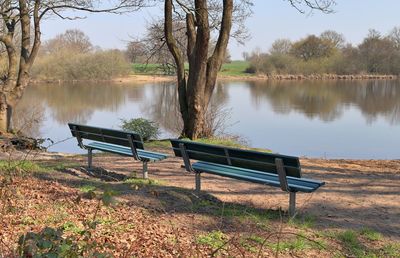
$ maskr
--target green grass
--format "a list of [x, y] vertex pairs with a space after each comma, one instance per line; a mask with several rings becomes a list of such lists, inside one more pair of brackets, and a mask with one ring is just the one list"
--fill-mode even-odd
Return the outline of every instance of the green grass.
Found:
[[69, 221], [65, 222], [61, 227], [65, 232], [71, 232], [76, 234], [80, 234], [85, 231], [83, 230], [85, 229], [81, 228], [74, 223]]
[[[248, 147], [244, 145], [235, 140], [230, 138], [218, 137], [214, 137], [212, 138], [203, 138], [195, 140], [195, 142], [203, 143], [207, 144], [218, 145], [229, 147], [240, 148], [244, 148]], [[186, 140], [190, 140], [188, 139], [183, 139]]]
[[245, 61], [232, 61], [231, 63], [227, 63], [223, 64], [220, 73], [219, 71], [219, 75], [228, 76], [250, 76], [254, 74], [246, 73], [246, 69], [250, 66], [249, 62]]
[[362, 230], [361, 228], [360, 234], [366, 238], [367, 239], [371, 241], [377, 241], [382, 239], [384, 237], [380, 233], [368, 228], [363, 228]]
[[381, 252], [382, 254], [383, 252], [382, 257], [400, 257], [400, 243], [396, 243], [394, 244], [388, 244], [383, 247]]
[[152, 179], [133, 178], [129, 178], [124, 181], [125, 184], [129, 184], [133, 186], [146, 186], [157, 185], [161, 185], [162, 183], [161, 181]]
[[247, 250], [253, 253], [257, 253], [264, 242], [264, 238], [257, 235], [251, 235], [251, 236], [241, 239], [240, 244]]
[[214, 249], [216, 249], [220, 247], [224, 244], [227, 239], [227, 237], [223, 232], [219, 231], [212, 231], [212, 232], [205, 234], [199, 235], [196, 240], [198, 244], [201, 244], [206, 245]]
[[[227, 147], [245, 149], [257, 151], [270, 153], [271, 151], [272, 150], [260, 148], [252, 148], [248, 146], [245, 142], [241, 142], [240, 139], [238, 139], [231, 137], [212, 137], [210, 138], [201, 138], [194, 141], [196, 142], [214, 145], [218, 145]], [[144, 144], [145, 148], [152, 148], [169, 150], [173, 148], [172, 147], [169, 140], [151, 140], [153, 141], [145, 142]], [[181, 140], [191, 141], [189, 140], [191, 139], [185, 138]]]
[[44, 171], [47, 169], [43, 167], [34, 162], [28, 160], [16, 161], [12, 161], [0, 160], [0, 171], [4, 171], [19, 172], [19, 171], [24, 172], [37, 172]]
[[79, 186], [79, 190], [84, 193], [87, 193], [92, 192], [96, 190], [96, 187], [92, 185], [84, 185], [80, 187]]
[[298, 217], [289, 219], [288, 224], [296, 227], [303, 228], [310, 228], [314, 227], [316, 219], [314, 216], [308, 215], [306, 215], [302, 217]]
[[171, 144], [169, 140], [152, 140], [148, 142], [146, 142], [144, 143], [145, 149], [150, 148], [154, 148], [169, 149], [171, 148]]
[[79, 163], [73, 162], [52, 162], [50, 163], [44, 164], [42, 165], [41, 163], [41, 167], [45, 168], [47, 170], [56, 170], [60, 171], [64, 170], [68, 168], [80, 167], [81, 166]]
[[269, 244], [269, 245], [273, 250], [278, 251], [299, 251], [309, 249], [319, 249], [317, 250], [326, 249], [327, 247], [327, 243], [321, 240], [311, 240], [306, 238], [304, 234], [298, 234], [295, 239], [288, 240], [282, 241], [278, 244], [279, 243]]
[[343, 246], [348, 250], [351, 255], [358, 257], [365, 255], [365, 248], [361, 243], [358, 238], [358, 234], [356, 231], [350, 230], [346, 230], [346, 231], [338, 233], [337, 235], [337, 239], [341, 241]]
[[[235, 148], [245, 149], [263, 152], [270, 152], [272, 151], [268, 149], [256, 148], [252, 148], [248, 146], [248, 145], [237, 140], [233, 138], [227, 137], [214, 137], [212, 138], [208, 138], [198, 139], [194, 141], [196, 142], [203, 143], [207, 144], [218, 145]], [[189, 139], [184, 139], [187, 140]]]
[[[226, 76], [251, 76], [254, 74], [246, 73], [246, 69], [249, 67], [249, 63], [250, 62], [237, 60], [238, 61], [232, 61], [231, 63], [227, 63], [223, 64], [220, 73], [219, 71], [219, 75]], [[160, 64], [145, 64], [136, 63], [132, 64], [132, 71], [134, 74], [151, 75], [164, 75], [164, 71], [161, 68]], [[188, 64], [185, 64], [185, 69], [188, 69]]]
[[164, 73], [160, 67], [160, 65], [158, 64], [145, 64], [135, 63], [133, 64], [132, 65], [132, 71], [134, 74], [151, 75], [163, 75]]

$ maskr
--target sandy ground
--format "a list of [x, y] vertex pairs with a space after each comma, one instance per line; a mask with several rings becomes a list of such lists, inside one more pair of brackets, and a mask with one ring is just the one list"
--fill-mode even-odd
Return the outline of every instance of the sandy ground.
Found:
[[[371, 228], [394, 240], [400, 240], [400, 160], [338, 160], [316, 159], [302, 159], [303, 176], [324, 181], [326, 185], [312, 194], [297, 194], [297, 206], [298, 212], [315, 218], [317, 227], [328, 230], [335, 229], [352, 229]], [[288, 195], [276, 188], [254, 184], [207, 174], [202, 174], [202, 189], [223, 201], [243, 204], [265, 209], [288, 209]], [[184, 171], [181, 160], [177, 158], [170, 158], [161, 162], [149, 164], [149, 178], [163, 181], [165, 185], [190, 189], [194, 189], [194, 175]], [[141, 176], [141, 163], [125, 157], [101, 154], [94, 157], [94, 165], [121, 175], [131, 175], [132, 171], [136, 171], [137, 176]], [[86, 165], [86, 158], [82, 156], [66, 157], [60, 156], [60, 158]], [[135, 200], [133, 196], [124, 196], [141, 205], [145, 205], [140, 198]]]

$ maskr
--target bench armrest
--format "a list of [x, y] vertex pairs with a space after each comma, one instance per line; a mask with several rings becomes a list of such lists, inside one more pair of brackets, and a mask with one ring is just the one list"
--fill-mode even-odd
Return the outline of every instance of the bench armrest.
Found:
[[185, 146], [184, 143], [179, 143], [179, 146], [184, 163], [186, 171], [191, 172], [193, 172], [194, 171], [191, 165], [190, 159]]
[[281, 158], [276, 158], [275, 161], [276, 167], [278, 174], [280, 185], [280, 187], [283, 191], [288, 192], [292, 192], [288, 184], [287, 180], [287, 176], [283, 161]]

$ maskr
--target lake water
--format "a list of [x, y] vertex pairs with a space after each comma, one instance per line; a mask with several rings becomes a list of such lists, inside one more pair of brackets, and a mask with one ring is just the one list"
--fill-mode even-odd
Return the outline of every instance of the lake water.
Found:
[[[212, 102], [214, 108], [223, 111], [227, 126], [225, 132], [243, 137], [251, 146], [271, 149], [275, 152], [291, 155], [312, 157], [380, 159], [400, 159], [400, 81], [300, 81], [292, 82], [285, 82], [225, 82], [217, 85]], [[28, 88], [15, 112], [14, 126], [22, 129], [33, 136], [51, 138], [54, 142], [63, 141], [51, 147], [49, 151], [57, 151], [73, 153], [83, 153], [77, 146], [75, 139], [66, 139], [71, 136], [66, 123], [72, 122], [118, 129], [121, 119], [144, 117], [160, 123], [163, 133], [162, 137], [174, 137], [180, 124], [176, 106], [177, 101], [174, 83], [114, 85], [107, 83], [92, 84], [52, 85], [33, 85]], [[38, 123], [26, 123], [32, 121], [32, 116]]]

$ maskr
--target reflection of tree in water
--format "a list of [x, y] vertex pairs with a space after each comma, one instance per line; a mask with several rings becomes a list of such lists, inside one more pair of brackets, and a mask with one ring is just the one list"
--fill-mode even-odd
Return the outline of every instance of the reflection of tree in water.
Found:
[[161, 126], [167, 131], [175, 134], [179, 133], [182, 125], [182, 122], [179, 111], [179, 105], [177, 93], [174, 83], [162, 83], [151, 87], [151, 92], [152, 99], [146, 100], [141, 108], [142, 112], [147, 116], [145, 117], [157, 123]]
[[142, 99], [144, 94], [143, 87], [134, 87], [118, 85], [112, 85], [104, 83], [92, 84], [52, 85], [49, 84], [29, 87], [21, 101], [25, 105], [30, 105], [35, 102], [44, 103], [51, 108], [52, 116], [57, 122], [62, 123], [72, 122], [85, 123], [89, 120], [94, 112], [99, 110], [116, 111], [119, 107], [125, 103], [126, 97], [133, 99]]
[[384, 117], [387, 120], [392, 124], [400, 124], [400, 84], [396, 81], [368, 81], [363, 83], [354, 89], [348, 96], [353, 104], [357, 105], [369, 123], [373, 122], [380, 116]]
[[13, 131], [20, 132], [24, 135], [35, 138], [39, 138], [41, 136], [40, 129], [44, 120], [44, 116], [45, 110], [42, 104], [39, 99], [35, 99], [31, 101], [20, 101], [13, 111], [12, 123]]
[[[146, 116], [148, 118], [162, 126], [167, 132], [175, 134], [180, 134], [182, 130], [183, 125], [179, 109], [179, 104], [177, 92], [175, 83], [162, 83], [164, 84], [154, 85], [151, 89], [152, 93], [151, 94], [152, 98], [150, 101], [146, 101], [142, 107], [142, 111]], [[225, 104], [228, 98], [227, 90], [227, 86], [225, 85], [218, 84], [213, 95], [210, 103], [210, 107], [216, 109], [220, 107]]]
[[347, 107], [352, 106], [358, 107], [369, 123], [374, 121], [377, 117], [381, 116], [388, 120], [392, 124], [400, 123], [400, 84], [396, 81], [385, 81], [307, 81], [303, 82], [293, 81], [253, 82], [250, 87], [252, 97], [255, 102], [261, 102], [262, 98], [266, 98], [273, 108], [276, 113], [288, 113], [292, 111], [298, 111], [310, 118], [317, 117], [325, 121], [331, 121], [340, 117]]

